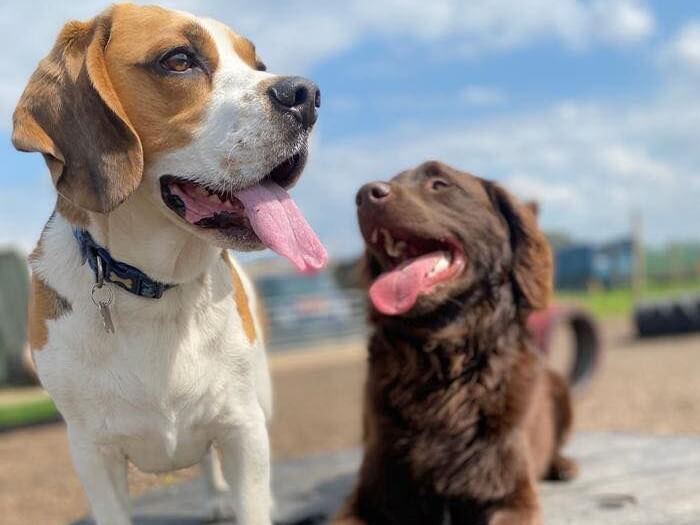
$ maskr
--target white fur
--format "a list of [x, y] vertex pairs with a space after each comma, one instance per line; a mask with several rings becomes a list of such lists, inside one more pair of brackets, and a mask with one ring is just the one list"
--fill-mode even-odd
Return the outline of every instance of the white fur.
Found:
[[[89, 231], [115, 258], [136, 266], [156, 280], [179, 284], [158, 300], [137, 297], [116, 287], [111, 312], [117, 332], [107, 335], [89, 294], [95, 278], [87, 265], [82, 263], [70, 224], [57, 213], [49, 222], [42, 237], [42, 254], [33, 263], [33, 272], [71, 304], [71, 312], [48, 323], [48, 344], [34, 355], [39, 376], [67, 422], [71, 453], [99, 525], [130, 524], [126, 467], [129, 460], [144, 472], [160, 472], [187, 467], [204, 459], [212, 444], [219, 448], [224, 477], [232, 489], [233, 506], [242, 525], [270, 525], [269, 449], [266, 422], [271, 410], [270, 380], [259, 325], [255, 343], [248, 342], [234, 300], [230, 273], [220, 250], [190, 230], [164, 206], [158, 195], [158, 176], [172, 174], [226, 187], [250, 185], [304, 143], [306, 136], [290, 146], [282, 135], [287, 132], [274, 124], [268, 104], [257, 85], [271, 75], [251, 70], [235, 54], [219, 23], [205, 19], [201, 24], [210, 32], [218, 47], [220, 59], [204, 121], [194, 140], [185, 148], [168, 152], [151, 163], [140, 186], [123, 205], [105, 217], [92, 213]], [[223, 484], [215, 479], [217, 467], [205, 462], [206, 472], [212, 473], [211, 490], [220, 491]], [[253, 314], [256, 310], [251, 284], [239, 269]], [[221, 170], [221, 159], [231, 159], [231, 170]]]
[[[259, 87], [262, 82], [274, 78], [272, 74], [251, 69], [234, 51], [227, 34], [227, 27], [215, 20], [203, 19], [202, 23], [214, 40], [219, 51], [219, 65], [215, 76], [211, 99], [204, 123], [196, 137], [189, 145], [160, 157], [152, 169], [160, 174], [176, 173], [180, 177], [185, 178], [224, 190], [236, 190], [250, 186], [280, 163], [306, 146], [307, 132], [299, 133], [297, 129], [277, 125], [276, 121], [287, 119], [294, 120], [290, 115], [282, 115], [272, 110], [270, 100]], [[228, 171], [229, 177], [222, 177], [222, 158]]]

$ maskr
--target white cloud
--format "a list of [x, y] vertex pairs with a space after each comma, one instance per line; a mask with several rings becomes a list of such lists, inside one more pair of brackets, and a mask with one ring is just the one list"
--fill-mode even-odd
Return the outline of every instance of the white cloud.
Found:
[[[421, 122], [411, 126], [401, 125], [389, 133], [330, 142], [318, 135], [308, 170], [294, 194], [334, 254], [358, 248], [353, 195], [362, 182], [387, 177], [428, 158], [438, 158], [486, 177], [498, 179], [524, 197], [542, 200], [544, 226], [569, 230], [582, 237], [608, 237], [625, 231], [628, 213], [634, 208], [644, 208], [649, 238], [698, 237], [700, 184], [696, 175], [700, 160], [697, 143], [700, 115], [695, 89], [664, 94], [650, 100], [621, 106], [575, 101], [527, 112], [456, 125]], [[594, 45], [627, 45], [650, 37], [657, 23], [644, 2], [629, 0], [491, 0], [479, 2], [460, 0], [409, 1], [285, 2], [279, 0], [256, 4], [209, 0], [176, 0], [159, 3], [218, 18], [253, 39], [273, 71], [299, 72], [373, 36], [394, 42], [429, 43], [439, 50], [452, 49], [472, 55], [499, 52], [542, 40], [553, 40], [574, 50]], [[23, 2], [0, 2], [0, 45], [8, 52], [0, 92], [0, 128], [7, 129], [13, 104], [38, 60], [47, 52], [62, 23], [70, 18], [89, 18], [105, 5], [95, 0], [71, 3], [38, 0]], [[700, 22], [690, 22], [668, 46], [675, 61], [700, 69]], [[24, 198], [7, 194], [0, 201], [4, 217], [18, 217], [0, 224], [0, 241], [35, 228], [20, 221], [24, 210], [10, 208], [13, 202], [26, 203]], [[490, 107], [508, 102], [508, 94], [490, 86], [470, 85], [461, 94], [463, 103]], [[51, 191], [44, 192], [32, 218], [51, 208]], [[22, 244], [28, 248], [36, 235], [33, 231]], [[351, 107], [354, 100], [338, 101]]]
[[489, 107], [502, 105], [508, 101], [508, 96], [503, 90], [495, 87], [489, 86], [470, 85], [465, 87], [460, 91], [459, 96], [462, 102], [470, 106], [479, 107]]
[[[455, 0], [434, 0], [428, 5], [422, 0], [359, 0], [344, 2], [328, 2], [305, 0], [290, 2], [279, 0], [249, 3], [214, 0], [164, 0], [161, 4], [217, 18], [252, 38], [273, 70], [281, 72], [299, 72], [344, 50], [371, 36], [399, 40], [439, 43], [442, 49], [455, 49], [472, 55], [508, 49], [539, 39], [554, 38], [571, 47], [579, 47], [598, 42], [616, 44], [639, 40], [649, 35], [655, 26], [653, 16], [643, 3], [631, 0], [585, 2], [581, 0], [493, 0], [478, 2]], [[105, 5], [103, 1], [64, 2], [34, 1], [0, 3], [0, 47], [13, 50], [5, 58], [3, 84], [0, 92], [0, 127], [8, 127], [11, 111], [28, 77], [40, 58], [47, 53], [62, 24], [69, 19], [86, 19], [98, 13]]]
[[591, 10], [591, 24], [597, 26], [602, 36], [613, 42], [624, 43], [637, 42], [650, 36], [655, 30], [655, 19], [649, 10], [639, 2], [624, 0], [599, 0], [593, 3]]
[[569, 207], [578, 206], [580, 203], [580, 198], [576, 191], [575, 185], [572, 181], [566, 182], [554, 182], [531, 176], [519, 174], [504, 179], [503, 183], [522, 200], [533, 200], [539, 202], [545, 202], [549, 205], [561, 205]]
[[643, 150], [630, 148], [620, 145], [615, 145], [601, 150], [600, 157], [602, 168], [608, 170], [612, 175], [631, 182], [641, 181], [656, 183], [674, 183], [674, 170], [670, 165], [651, 158], [647, 152]]
[[685, 26], [683, 26], [680, 30], [673, 38], [665, 51], [665, 57], [673, 63], [696, 71], [700, 73], [700, 20], [689, 21]]
[[301, 206], [337, 255], [358, 249], [353, 196], [361, 184], [370, 180], [387, 179], [402, 170], [432, 157], [482, 176], [499, 180], [522, 198], [539, 200], [542, 205], [542, 223], [546, 228], [569, 231], [580, 238], [606, 239], [627, 233], [631, 211], [642, 210], [648, 241], [659, 242], [675, 238], [697, 238], [700, 233], [700, 186], [699, 182], [700, 150], [696, 147], [700, 116], [694, 97], [678, 98], [654, 97], [648, 100], [626, 105], [585, 102], [569, 102], [534, 111], [514, 115], [486, 118], [463, 125], [448, 126], [428, 123], [383, 134], [333, 143], [320, 143], [313, 155], [308, 169], [295, 192]]

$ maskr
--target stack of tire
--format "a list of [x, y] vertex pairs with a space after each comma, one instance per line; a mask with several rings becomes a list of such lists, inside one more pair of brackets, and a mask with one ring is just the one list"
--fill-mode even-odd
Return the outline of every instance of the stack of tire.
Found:
[[680, 334], [695, 332], [700, 332], [700, 296], [688, 296], [676, 299], [638, 305], [634, 312], [634, 319], [638, 335], [642, 337], [647, 337]]

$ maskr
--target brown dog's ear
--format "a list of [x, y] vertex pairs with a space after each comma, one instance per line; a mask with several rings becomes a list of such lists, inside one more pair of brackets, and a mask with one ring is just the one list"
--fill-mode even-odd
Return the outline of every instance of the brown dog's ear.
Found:
[[64, 26], [51, 52], [42, 60], [21, 97], [13, 116], [12, 142], [19, 151], [42, 152], [59, 195], [80, 208], [103, 213], [107, 213], [123, 202], [139, 185], [143, 172], [143, 152], [139, 138], [128, 119], [110, 81], [105, 61], [105, 48], [108, 42], [111, 28], [111, 15], [107, 13], [87, 22], [70, 22]]
[[495, 207], [507, 224], [509, 232], [511, 248], [513, 255], [513, 278], [521, 304], [527, 310], [535, 310], [545, 308], [548, 304], [552, 293], [553, 267], [551, 250], [548, 242], [537, 224], [537, 218], [530, 207], [521, 204], [505, 190], [496, 184], [489, 182], [485, 185]]
[[526, 201], [524, 204], [525, 207], [529, 209], [535, 218], [536, 220], [539, 216], [540, 210], [539, 202], [532, 200], [530, 201]]

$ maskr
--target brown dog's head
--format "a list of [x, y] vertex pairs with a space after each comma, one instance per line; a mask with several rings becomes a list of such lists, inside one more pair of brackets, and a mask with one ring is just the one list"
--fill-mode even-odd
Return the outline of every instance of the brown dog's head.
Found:
[[401, 173], [388, 182], [374, 182], [363, 186], [357, 195], [359, 225], [366, 244], [367, 267], [371, 283], [369, 296], [375, 309], [382, 314], [397, 316], [414, 316], [429, 313], [446, 303], [471, 294], [479, 294], [486, 300], [493, 296], [488, 292], [504, 285], [511, 285], [517, 310], [522, 314], [546, 306], [551, 292], [552, 270], [551, 252], [531, 210], [518, 202], [498, 185], [452, 168], [439, 162], [427, 162], [415, 168]]

